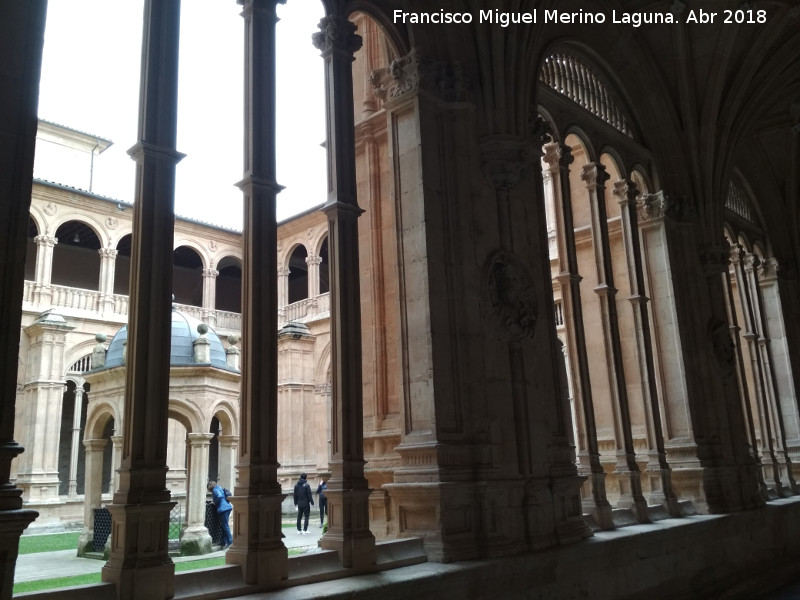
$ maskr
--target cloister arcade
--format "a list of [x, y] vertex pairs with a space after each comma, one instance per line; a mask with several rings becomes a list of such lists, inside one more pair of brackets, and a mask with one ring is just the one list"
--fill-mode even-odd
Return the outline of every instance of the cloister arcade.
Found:
[[[176, 143], [179, 2], [146, 0], [139, 144], [136, 205], [131, 220], [116, 220], [112, 202], [84, 220], [34, 194], [31, 214], [15, 219], [37, 248], [35, 265], [12, 271], [27, 319], [29, 306], [85, 309], [128, 326], [124, 403], [87, 418], [85, 429], [99, 440], [111, 418], [121, 427], [120, 464], [110, 505], [115, 534], [99, 591], [115, 598], [159, 598], [203, 596], [275, 593], [294, 585], [311, 597], [350, 575], [332, 597], [437, 597], [448, 594], [610, 598], [750, 595], [796, 576], [800, 522], [795, 469], [800, 433], [798, 410], [798, 157], [800, 153], [800, 34], [790, 2], [770, 2], [770, 27], [584, 28], [579, 39], [569, 26], [451, 28], [393, 22], [391, 8], [423, 8], [422, 2], [322, 1], [326, 14], [312, 40], [322, 54], [326, 84], [328, 196], [323, 205], [291, 222], [276, 224], [275, 52], [275, 0], [242, 0], [246, 82], [243, 234], [207, 230], [210, 240], [172, 229]], [[233, 545], [219, 571], [176, 576], [161, 533], [173, 502], [167, 483], [170, 420], [208, 440], [215, 411], [196, 421], [187, 407], [169, 401], [169, 327], [173, 293], [220, 334], [241, 334]], [[318, 556], [289, 558], [280, 527], [286, 469], [329, 468], [329, 526]], [[100, 250], [101, 258], [89, 295], [55, 282], [58, 232], [75, 259]], [[65, 406], [62, 387], [52, 386], [81, 355], [50, 361], [50, 376], [24, 382], [18, 413], [37, 403]], [[31, 358], [69, 335], [71, 325], [57, 311], [41, 312], [25, 326]], [[113, 255], [130, 232], [130, 297], [115, 295]], [[240, 314], [218, 310], [216, 278], [223, 263], [230, 289], [241, 272]], [[310, 463], [302, 446], [311, 443], [328, 464]], [[297, 422], [329, 437], [287, 434]], [[38, 14], [31, 7], [10, 9], [19, 21]], [[679, 1], [668, 10], [680, 17], [688, 7]], [[93, 403], [100, 392], [94, 382], [85, 392]], [[327, 318], [296, 318], [295, 310]], [[589, 6], [572, 0], [564, 8]]]

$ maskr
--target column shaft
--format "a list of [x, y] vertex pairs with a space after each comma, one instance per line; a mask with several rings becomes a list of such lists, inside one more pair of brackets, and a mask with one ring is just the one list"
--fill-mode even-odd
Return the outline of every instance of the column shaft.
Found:
[[619, 181], [614, 184], [613, 194], [618, 198], [621, 209], [621, 215], [624, 243], [630, 288], [630, 300], [633, 312], [640, 375], [649, 453], [649, 463], [647, 469], [650, 474], [651, 492], [650, 498], [651, 504], [664, 504], [669, 514], [675, 517], [680, 516], [680, 510], [672, 487], [671, 470], [667, 462], [663, 433], [650, 326], [650, 319], [647, 304], [649, 300], [646, 292], [636, 204], [638, 191], [633, 183], [628, 181]]
[[0, 69], [0, 151], [3, 171], [0, 183], [0, 255], [0, 353], [4, 358], [0, 363], [0, 600], [12, 598], [15, 565], [20, 534], [39, 513], [22, 508], [21, 491], [10, 479], [12, 461], [24, 450], [14, 439], [16, 393], [22, 305], [28, 224], [30, 216], [35, 141], [38, 123], [37, 114], [38, 95], [47, 4], [46, 0], [32, 0], [24, 2], [0, 2], [0, 37], [3, 41], [3, 59]]
[[242, 327], [242, 361], [240, 442], [238, 450], [238, 482], [234, 490], [233, 546], [226, 555], [227, 562], [241, 565], [246, 583], [274, 587], [288, 577], [287, 551], [282, 541], [281, 524], [282, 491], [277, 478], [277, 247], [276, 198], [281, 188], [276, 181], [275, 90], [276, 53], [275, 48], [276, 6], [279, 0], [242, 0], [245, 30], [245, 51], [244, 178], [239, 184], [244, 197]]
[[581, 176], [587, 185], [592, 223], [592, 241], [597, 271], [598, 286], [594, 289], [599, 298], [612, 404], [615, 414], [615, 433], [617, 441], [617, 470], [620, 487], [620, 499], [617, 506], [632, 508], [639, 522], [649, 521], [646, 502], [642, 494], [640, 472], [636, 462], [626, 384], [623, 366], [622, 352], [616, 305], [616, 299], [605, 201], [605, 183], [609, 177], [601, 163], [591, 163], [584, 166]]
[[328, 166], [328, 199], [324, 209], [328, 217], [332, 346], [331, 357], [333, 419], [331, 437], [332, 443], [331, 478], [328, 483], [329, 530], [322, 542], [324, 548], [338, 550], [343, 566], [350, 568], [368, 568], [375, 562], [374, 537], [369, 529], [368, 499], [370, 494], [364, 474], [362, 372], [358, 227], [357, 220], [362, 211], [357, 202], [352, 64], [354, 52], [361, 47], [361, 37], [355, 34], [356, 27], [348, 20], [344, 1], [329, 2], [329, 13], [320, 23], [320, 31], [313, 35], [314, 44], [321, 52], [325, 62]]
[[182, 156], [176, 151], [177, 113], [177, 83], [180, 7], [180, 0], [145, 0], [138, 140], [130, 152], [137, 164], [135, 203], [132, 238], [126, 380], [121, 467], [119, 475], [119, 487], [109, 508], [112, 514], [113, 532], [110, 558], [103, 569], [102, 580], [116, 583], [119, 599], [155, 599], [172, 597], [174, 588], [174, 566], [168, 554], [167, 534], [170, 511], [174, 504], [166, 487], [170, 350], [174, 224], [175, 167]]
[[585, 336], [580, 287], [581, 277], [579, 273], [572, 212], [569, 167], [573, 160], [570, 147], [564, 145], [550, 144], [544, 147], [546, 160], [552, 174], [560, 274], [558, 278], [561, 283], [562, 299], [567, 336], [567, 350], [572, 359], [570, 363], [574, 392], [580, 406], [579, 413], [585, 430], [578, 432], [579, 459], [584, 470], [589, 477], [592, 497], [590, 510], [599, 526], [605, 529], [613, 528], [611, 507], [606, 494], [605, 472], [600, 460], [595, 414]]

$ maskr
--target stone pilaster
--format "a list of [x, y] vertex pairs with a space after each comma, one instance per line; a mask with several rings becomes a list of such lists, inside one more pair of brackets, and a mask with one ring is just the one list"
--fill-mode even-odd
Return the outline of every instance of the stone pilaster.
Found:
[[358, 569], [370, 569], [375, 562], [375, 539], [369, 528], [368, 500], [370, 492], [364, 472], [361, 327], [360, 306], [358, 219], [362, 211], [357, 202], [352, 64], [355, 52], [361, 47], [361, 37], [355, 34], [356, 26], [347, 19], [346, 1], [335, 0], [327, 5], [327, 14], [320, 22], [320, 31], [313, 34], [313, 43], [323, 56], [327, 89], [326, 98], [328, 169], [328, 199], [323, 209], [328, 217], [330, 270], [332, 406], [332, 442], [331, 477], [328, 483], [328, 530], [322, 541], [323, 548], [337, 550], [344, 567]]
[[116, 584], [119, 600], [138, 600], [168, 598], [174, 595], [174, 566], [168, 554], [167, 535], [170, 511], [174, 505], [166, 486], [168, 425], [168, 412], [174, 225], [175, 168], [182, 156], [176, 149], [178, 50], [180, 22], [180, 0], [145, 0], [138, 140], [130, 152], [137, 165], [132, 241], [126, 378], [119, 486], [109, 507], [113, 519], [110, 557], [102, 572], [102, 580]]
[[237, 484], [236, 471], [236, 459], [239, 436], [228, 434], [225, 435], [221, 434], [218, 437], [219, 450], [218, 457], [218, 472], [216, 476], [218, 484], [232, 491]]
[[204, 524], [209, 461], [209, 451], [210, 441], [214, 435], [210, 433], [187, 433], [188, 459], [187, 471], [188, 473], [186, 501], [186, 517], [181, 538], [181, 555], [197, 555], [211, 552], [212, 541], [208, 531]]
[[620, 498], [616, 506], [632, 509], [639, 523], [648, 521], [647, 504], [642, 493], [640, 471], [636, 461], [624, 368], [616, 304], [616, 290], [614, 282], [606, 209], [605, 184], [609, 177], [601, 163], [589, 163], [582, 168], [581, 177], [586, 184], [591, 212], [592, 234], [592, 243], [597, 271], [598, 286], [594, 289], [599, 299], [610, 390], [615, 420], [615, 435], [617, 447], [617, 463], [616, 470], [620, 487]]
[[119, 251], [115, 248], [102, 248], [97, 251], [100, 255], [100, 280], [99, 285], [101, 314], [112, 313], [114, 308], [114, 301], [115, 261]]
[[78, 453], [81, 451], [80, 446], [81, 422], [83, 405], [83, 398], [84, 390], [81, 385], [77, 385], [74, 392], [75, 396], [74, 400], [73, 419], [71, 446], [71, 451], [69, 467], [68, 497], [73, 500], [77, 498], [77, 479]]
[[569, 169], [573, 159], [570, 148], [562, 144], [552, 143], [544, 146], [544, 159], [551, 173], [560, 272], [557, 278], [561, 284], [562, 304], [567, 336], [567, 351], [569, 356], [574, 393], [578, 402], [578, 439], [576, 443], [581, 474], [588, 476], [590, 492], [584, 503], [601, 529], [610, 529], [614, 527], [611, 506], [606, 495], [606, 474], [600, 460], [595, 413], [586, 343], [580, 287], [581, 277], [579, 273], [571, 201], [571, 189]]
[[636, 203], [639, 192], [631, 181], [615, 181], [613, 193], [617, 198], [621, 209], [623, 236], [630, 289], [629, 299], [633, 312], [636, 345], [640, 379], [642, 384], [643, 412], [645, 416], [645, 422], [648, 446], [648, 457], [647, 474], [651, 487], [650, 504], [663, 504], [670, 515], [677, 518], [681, 514], [671, 480], [672, 473], [666, 457], [654, 356], [648, 307], [649, 299], [646, 292]]
[[308, 288], [309, 298], [314, 298], [320, 294], [320, 265], [322, 261], [322, 257], [314, 255], [310, 255], [305, 258], [308, 270]]
[[40, 451], [20, 457], [16, 484], [23, 490], [27, 501], [41, 503], [55, 502], [59, 501], [59, 483], [58, 462], [62, 402], [65, 386], [63, 375], [65, 371], [64, 356], [67, 333], [75, 328], [67, 323], [62, 316], [52, 311], [48, 311], [39, 316], [36, 321], [24, 330], [29, 339], [29, 361], [24, 389], [24, 417], [22, 422], [30, 424], [23, 434], [25, 439], [36, 440]]
[[94, 552], [93, 540], [94, 536], [94, 510], [101, 507], [102, 503], [103, 455], [104, 449], [108, 442], [106, 439], [84, 439], [83, 443], [86, 455], [85, 465], [84, 526], [79, 538], [77, 556], [84, 556], [89, 552]]
[[37, 246], [35, 273], [34, 302], [37, 306], [45, 305], [49, 306], [52, 299], [51, 278], [52, 274], [53, 256], [54, 248], [58, 241], [56, 237], [44, 234], [35, 237], [34, 240]]
[[240, 441], [238, 448], [238, 481], [234, 489], [233, 545], [226, 554], [226, 562], [241, 565], [245, 583], [272, 588], [288, 577], [287, 551], [282, 541], [281, 524], [282, 490], [277, 478], [277, 317], [278, 313], [276, 197], [282, 188], [276, 181], [275, 104], [275, 49], [276, 5], [283, 0], [238, 0], [243, 6], [245, 41], [245, 97], [244, 132], [245, 146], [243, 179], [239, 184], [244, 200], [242, 330], [242, 359]]
[[203, 283], [202, 303], [203, 313], [203, 319], [213, 327], [216, 325], [216, 279], [220, 272], [212, 266], [202, 270]]

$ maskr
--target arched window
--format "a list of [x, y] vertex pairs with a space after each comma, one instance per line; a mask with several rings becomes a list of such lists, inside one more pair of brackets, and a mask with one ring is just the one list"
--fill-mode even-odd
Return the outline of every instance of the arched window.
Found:
[[99, 250], [101, 246], [99, 238], [91, 228], [79, 221], [69, 221], [59, 226], [55, 237], [59, 240], [53, 251], [52, 284], [91, 290], [99, 290], [100, 259]]
[[308, 254], [305, 246], [299, 245], [294, 250], [291, 255], [289, 262], [288, 295], [288, 301], [290, 304], [308, 298], [308, 266], [306, 261]]
[[114, 289], [114, 294], [125, 295], [129, 295], [131, 251], [131, 235], [129, 234], [120, 239], [116, 248], [118, 252], [115, 262]]
[[219, 274], [216, 278], [216, 305], [215, 309], [226, 311], [241, 313], [241, 299], [242, 277], [241, 261], [237, 258], [228, 256], [222, 259], [219, 263], [217, 269]]
[[202, 274], [203, 263], [201, 258], [195, 250], [186, 246], [180, 246], [173, 251], [173, 294], [177, 303], [195, 306], [202, 306], [203, 283]]
[[320, 249], [320, 255], [321, 261], [319, 269], [319, 288], [320, 294], [327, 293], [330, 291], [329, 272], [328, 239], [326, 238], [323, 242]]

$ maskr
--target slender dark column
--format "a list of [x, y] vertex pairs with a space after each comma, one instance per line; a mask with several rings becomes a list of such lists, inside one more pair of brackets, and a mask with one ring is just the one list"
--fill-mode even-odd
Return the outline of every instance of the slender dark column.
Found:
[[11, 463], [24, 450], [14, 439], [15, 408], [25, 259], [32, 187], [35, 142], [38, 122], [37, 111], [47, 1], [43, 0], [31, 0], [24, 2], [0, 2], [0, 38], [4, 42], [0, 64], [0, 178], [0, 357], [0, 489], [0, 596], [3, 600], [11, 598], [20, 535], [38, 515], [37, 511], [23, 509], [20, 489], [10, 481]]
[[621, 209], [623, 235], [631, 294], [629, 300], [632, 306], [639, 364], [649, 449], [649, 462], [647, 469], [651, 476], [651, 504], [662, 503], [672, 517], [682, 516], [672, 485], [671, 470], [667, 460], [663, 434], [649, 316], [647, 305], [649, 299], [646, 293], [642, 260], [640, 238], [636, 206], [638, 191], [633, 183], [628, 181], [617, 181], [614, 185], [613, 193], [618, 199]]
[[617, 507], [631, 507], [639, 523], [649, 521], [646, 501], [643, 496], [641, 486], [641, 474], [636, 462], [626, 385], [623, 366], [621, 344], [616, 306], [616, 290], [614, 283], [605, 201], [605, 183], [609, 177], [601, 163], [591, 163], [584, 166], [581, 175], [587, 186], [591, 210], [593, 245], [599, 285], [594, 290], [599, 297], [605, 347], [608, 361], [609, 383], [615, 412], [617, 447], [617, 470], [620, 487], [620, 499]]
[[171, 323], [175, 172], [176, 166], [183, 156], [176, 151], [178, 55], [180, 20], [180, 0], [145, 0], [138, 142], [129, 152], [137, 164], [135, 201], [132, 239], [126, 384], [124, 411], [122, 455], [118, 489], [109, 508], [113, 518], [111, 555], [102, 572], [102, 581], [115, 582], [119, 599], [144, 599], [171, 598], [174, 594], [174, 565], [168, 554], [167, 535], [170, 511], [174, 504], [166, 487]]
[[612, 510], [606, 494], [605, 471], [600, 461], [595, 414], [585, 336], [580, 288], [581, 277], [579, 272], [571, 203], [571, 189], [569, 175], [569, 167], [573, 160], [570, 147], [554, 143], [544, 146], [545, 156], [553, 181], [558, 250], [561, 271], [557, 277], [562, 287], [562, 298], [566, 324], [568, 349], [573, 369], [573, 384], [581, 405], [576, 412], [582, 417], [583, 431], [579, 431], [578, 457], [584, 470], [588, 461], [588, 474], [591, 491], [592, 514], [599, 526], [604, 529], [613, 529]]
[[361, 47], [361, 37], [355, 34], [356, 26], [347, 19], [344, 1], [331, 0], [325, 3], [327, 16], [320, 21], [320, 32], [314, 34], [313, 43], [321, 52], [325, 64], [328, 167], [328, 200], [323, 210], [328, 216], [332, 350], [332, 445], [331, 476], [328, 493], [329, 528], [321, 543], [324, 548], [338, 550], [343, 566], [350, 568], [367, 569], [375, 562], [375, 539], [369, 528], [368, 498], [370, 493], [364, 473], [362, 368], [358, 228], [358, 218], [362, 212], [357, 202], [352, 64], [355, 52]]
[[241, 564], [246, 583], [272, 587], [288, 577], [287, 551], [282, 541], [281, 524], [282, 489], [277, 479], [277, 319], [278, 311], [276, 198], [281, 189], [276, 180], [275, 30], [277, 22], [276, 7], [282, 0], [240, 0], [245, 26], [245, 52], [244, 179], [238, 184], [244, 196], [242, 320], [242, 366], [238, 482], [234, 490], [234, 542], [226, 557], [228, 563]]

